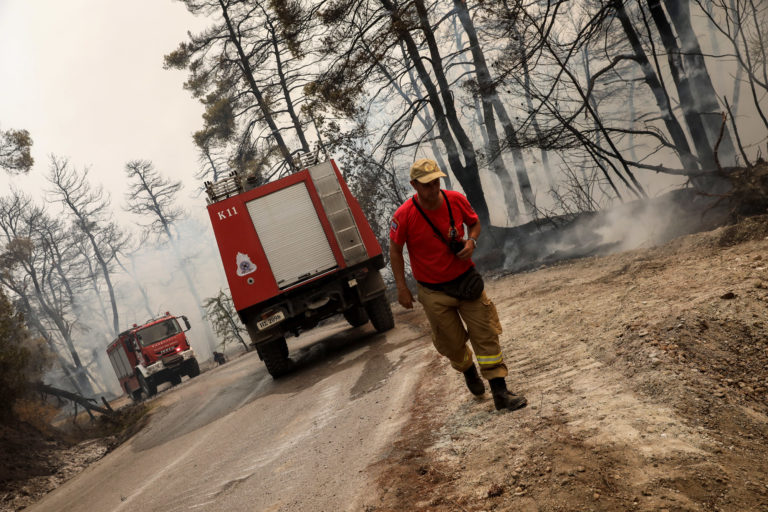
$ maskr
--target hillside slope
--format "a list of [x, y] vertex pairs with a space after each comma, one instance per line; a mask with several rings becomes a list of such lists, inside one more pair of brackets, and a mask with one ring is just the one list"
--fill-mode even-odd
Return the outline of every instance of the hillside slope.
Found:
[[529, 407], [513, 413], [496, 413], [489, 394], [476, 400], [463, 388], [463, 380], [436, 355], [421, 383], [411, 418], [388, 457], [371, 469], [380, 491], [366, 501], [366, 511], [429, 510], [433, 511], [710, 510], [734, 511], [768, 510], [768, 401], [768, 216], [750, 218], [737, 225], [679, 238], [661, 247], [569, 262], [527, 273], [489, 279], [488, 292], [495, 300], [504, 329], [502, 339], [512, 389], [528, 396]]

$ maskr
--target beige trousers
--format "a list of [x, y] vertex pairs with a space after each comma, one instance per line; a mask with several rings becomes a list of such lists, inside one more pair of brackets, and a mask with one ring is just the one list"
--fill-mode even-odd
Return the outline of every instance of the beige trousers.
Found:
[[507, 376], [508, 371], [503, 359], [499, 342], [499, 336], [502, 330], [495, 305], [484, 292], [480, 298], [474, 301], [459, 300], [442, 292], [427, 288], [418, 284], [418, 298], [424, 309], [431, 326], [433, 343], [438, 352], [449, 359], [453, 368], [460, 372], [467, 370], [473, 365], [472, 352], [465, 342], [470, 341], [479, 365], [482, 376], [487, 379]]

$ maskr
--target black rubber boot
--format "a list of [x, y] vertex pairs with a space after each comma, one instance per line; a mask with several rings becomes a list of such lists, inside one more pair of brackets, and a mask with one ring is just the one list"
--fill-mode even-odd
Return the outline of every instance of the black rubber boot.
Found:
[[477, 396], [483, 395], [485, 391], [485, 387], [483, 382], [479, 375], [474, 363], [470, 368], [463, 372], [467, 387], [471, 392], [473, 394]]
[[489, 381], [496, 410], [506, 409], [512, 411], [523, 408], [527, 405], [527, 401], [525, 397], [513, 394], [508, 391], [506, 385], [504, 378], [500, 377], [491, 379]]

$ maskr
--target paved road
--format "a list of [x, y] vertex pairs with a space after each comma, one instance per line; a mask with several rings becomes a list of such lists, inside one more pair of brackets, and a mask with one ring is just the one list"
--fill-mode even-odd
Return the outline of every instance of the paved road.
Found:
[[340, 322], [322, 327], [290, 340], [291, 355], [297, 362], [297, 372], [274, 382], [254, 351], [158, 395], [150, 404], [154, 410], [149, 425], [129, 441], [29, 509], [36, 512], [90, 511], [277, 511], [306, 512], [361, 510], [370, 498], [366, 467], [385, 454], [406, 415], [420, 367], [428, 360], [429, 339], [402, 320], [395, 329], [382, 336], [369, 325], [354, 329]]

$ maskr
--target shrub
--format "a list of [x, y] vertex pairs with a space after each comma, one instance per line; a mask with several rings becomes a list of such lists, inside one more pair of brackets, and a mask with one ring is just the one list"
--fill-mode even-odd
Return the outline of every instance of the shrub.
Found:
[[15, 402], [29, 393], [31, 383], [39, 381], [44, 370], [47, 366], [49, 360], [45, 346], [40, 340], [31, 337], [24, 323], [23, 316], [17, 312], [6, 295], [0, 290], [0, 421], [7, 421], [13, 414]]

